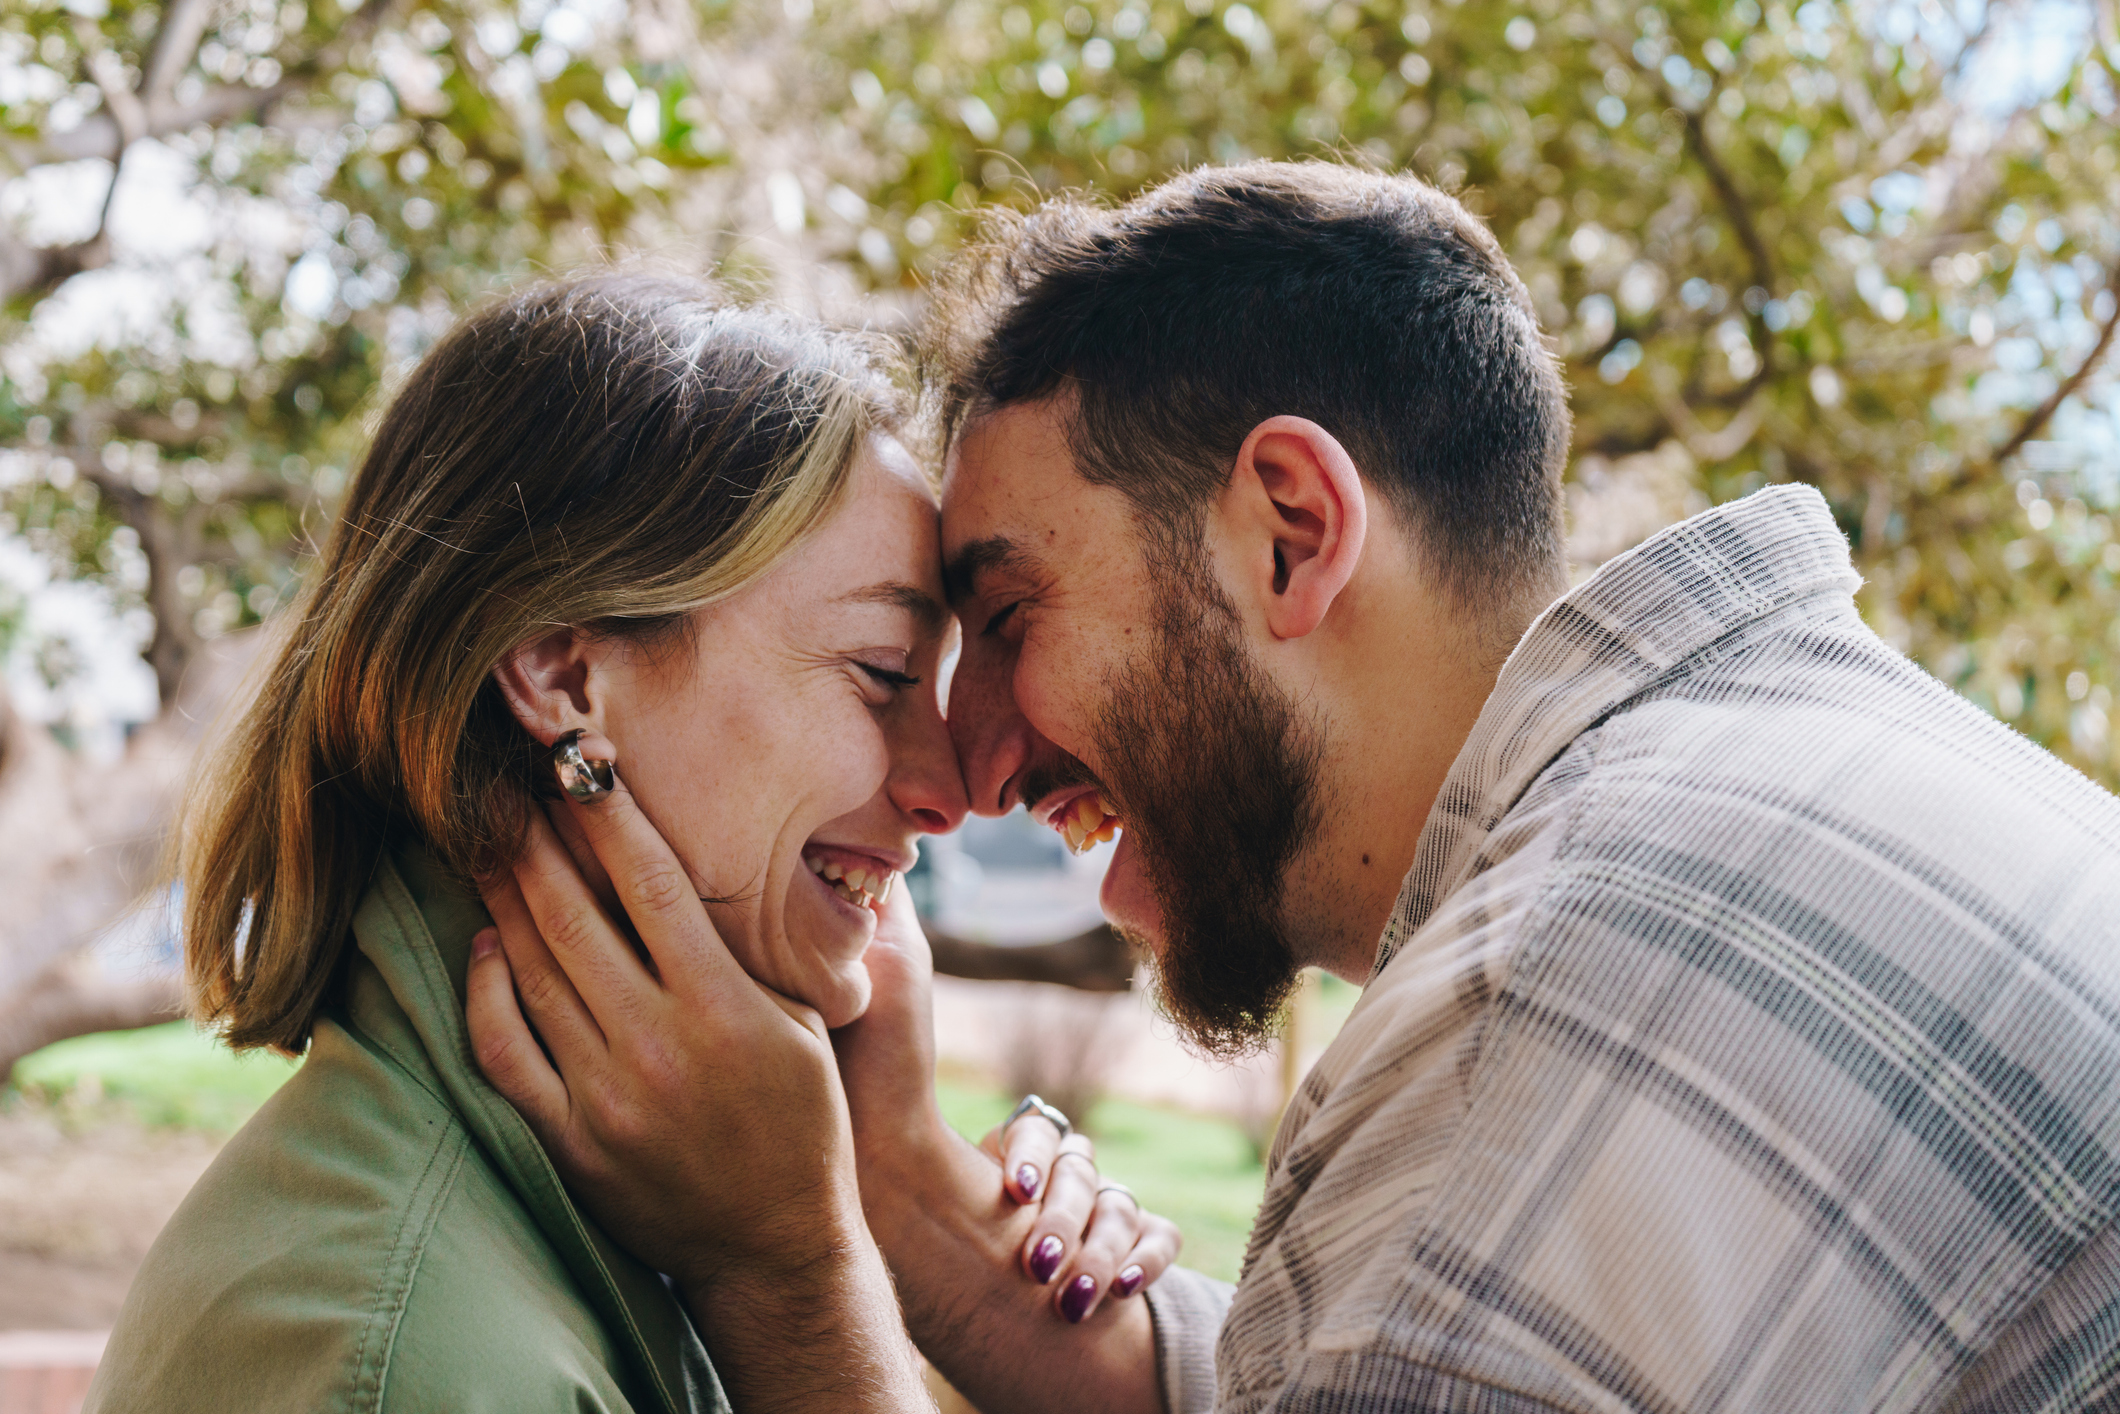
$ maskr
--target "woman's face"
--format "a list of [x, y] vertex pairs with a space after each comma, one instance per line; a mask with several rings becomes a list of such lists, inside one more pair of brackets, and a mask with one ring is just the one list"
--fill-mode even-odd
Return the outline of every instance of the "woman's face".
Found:
[[791, 555], [740, 595], [699, 612], [688, 644], [619, 653], [606, 663], [603, 725], [627, 784], [689, 870], [710, 915], [742, 966], [763, 984], [818, 1009], [828, 1026], [844, 1025], [866, 1010], [870, 984], [861, 959], [874, 934], [883, 894], [916, 859], [918, 835], [955, 828], [967, 808], [957, 762], [938, 706], [937, 673], [950, 620], [944, 608], [935, 504], [910, 455], [894, 439], [877, 435], [857, 453], [844, 501]]

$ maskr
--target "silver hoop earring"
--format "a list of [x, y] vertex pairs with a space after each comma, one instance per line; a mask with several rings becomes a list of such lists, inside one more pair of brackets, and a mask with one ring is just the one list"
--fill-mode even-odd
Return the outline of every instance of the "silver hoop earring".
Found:
[[611, 761], [586, 759], [580, 750], [579, 740], [584, 733], [578, 729], [561, 736], [551, 750], [550, 756], [560, 788], [577, 802], [589, 803], [611, 794], [615, 788], [613, 765]]

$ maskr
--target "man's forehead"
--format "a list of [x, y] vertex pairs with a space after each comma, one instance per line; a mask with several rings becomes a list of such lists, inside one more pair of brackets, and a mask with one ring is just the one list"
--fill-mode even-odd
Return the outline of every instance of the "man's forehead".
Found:
[[1028, 536], [1028, 523], [1057, 509], [1053, 504], [1092, 489], [1076, 474], [1061, 411], [1047, 400], [994, 409], [971, 422], [954, 438], [945, 463], [941, 502], [944, 553], [951, 559], [969, 542], [995, 535]]

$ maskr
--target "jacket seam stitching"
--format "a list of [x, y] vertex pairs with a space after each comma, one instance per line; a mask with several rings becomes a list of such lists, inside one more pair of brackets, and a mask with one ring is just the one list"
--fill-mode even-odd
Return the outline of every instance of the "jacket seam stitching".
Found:
[[[354, 1359], [353, 1409], [381, 1412], [387, 1382], [387, 1367], [397, 1330], [433, 1224], [454, 1185], [466, 1152], [468, 1136], [452, 1118], [445, 1126], [416, 1183], [378, 1278], [370, 1310]], [[388, 1325], [376, 1362], [373, 1396], [365, 1399], [363, 1389], [368, 1381], [368, 1350], [379, 1328]], [[407, 1233], [417, 1218], [419, 1230], [394, 1299], [389, 1294], [394, 1273], [407, 1246]], [[453, 1139], [455, 1152], [447, 1174], [430, 1192], [429, 1181]]]
[[[427, 1084], [410, 1058], [401, 1054], [386, 1036], [369, 1037], [372, 1043], [395, 1063], [413, 1083], [453, 1114], [455, 1107], [446, 1096]], [[426, 930], [425, 921], [409, 898], [392, 895], [390, 889], [384, 888], [393, 923], [405, 936], [413, 936], [415, 928], [423, 934]], [[403, 893], [403, 884], [396, 879], [396, 872], [393, 867], [390, 882], [397, 884], [399, 894]]]

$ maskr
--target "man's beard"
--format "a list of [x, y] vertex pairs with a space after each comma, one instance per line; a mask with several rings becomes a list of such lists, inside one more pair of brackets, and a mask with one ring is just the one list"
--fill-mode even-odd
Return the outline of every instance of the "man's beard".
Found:
[[1109, 805], [1121, 816], [1162, 913], [1164, 940], [1152, 966], [1164, 1010], [1198, 1051], [1230, 1059], [1261, 1050], [1272, 1035], [1302, 968], [1286, 930], [1283, 893], [1291, 860], [1317, 827], [1321, 747], [1318, 730], [1253, 660], [1240, 636], [1237, 613], [1213, 581], [1198, 550], [1173, 552], [1166, 543], [1148, 556], [1158, 591], [1154, 640], [1149, 651], [1116, 674], [1093, 731]]

